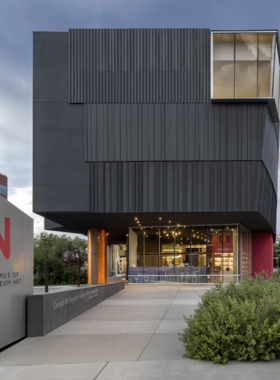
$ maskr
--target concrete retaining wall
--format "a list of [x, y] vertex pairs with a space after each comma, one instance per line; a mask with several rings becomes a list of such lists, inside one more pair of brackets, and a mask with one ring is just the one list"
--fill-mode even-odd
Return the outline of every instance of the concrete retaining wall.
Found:
[[120, 282], [107, 284], [95, 285], [52, 293], [33, 295], [27, 297], [27, 336], [30, 337], [43, 336], [62, 325], [101, 302], [124, 289], [126, 283]]

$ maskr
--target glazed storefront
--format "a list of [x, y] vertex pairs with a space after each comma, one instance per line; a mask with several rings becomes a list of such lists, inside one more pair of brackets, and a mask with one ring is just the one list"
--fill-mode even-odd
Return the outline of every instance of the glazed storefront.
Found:
[[181, 226], [149, 227], [129, 228], [129, 250], [128, 273], [128, 281], [132, 283], [149, 283], [153, 282], [164, 283], [170, 282], [183, 283], [213, 283], [218, 281], [227, 282], [233, 281], [238, 283], [239, 279], [252, 274], [252, 233], [240, 225], [234, 225], [206, 226], [200, 225], [198, 226]]

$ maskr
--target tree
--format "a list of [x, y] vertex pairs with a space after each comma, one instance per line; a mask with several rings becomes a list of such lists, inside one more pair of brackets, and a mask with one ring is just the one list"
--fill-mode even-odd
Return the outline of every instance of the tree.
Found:
[[280, 255], [280, 233], [276, 234], [276, 239], [274, 245], [274, 256], [275, 266], [278, 267], [279, 267]]
[[44, 265], [45, 260], [48, 260], [49, 272], [49, 285], [58, 284], [76, 284], [78, 275], [77, 265], [67, 265], [67, 258], [73, 256], [74, 252], [79, 252], [79, 256], [81, 260], [81, 283], [87, 283], [87, 241], [78, 237], [72, 238], [64, 234], [60, 236], [50, 233], [43, 232], [35, 236], [34, 241], [34, 285], [43, 285], [45, 280]]

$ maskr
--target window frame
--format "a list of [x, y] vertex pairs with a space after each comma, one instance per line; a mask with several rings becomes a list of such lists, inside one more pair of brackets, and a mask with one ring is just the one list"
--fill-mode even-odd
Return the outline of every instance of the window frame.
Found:
[[[216, 30], [212, 30], [211, 33], [210, 61], [210, 70], [211, 74], [210, 89], [210, 96], [211, 102], [216, 103], [247, 103], [266, 102], [270, 110], [271, 116], [274, 122], [279, 122], [278, 105], [276, 105], [276, 100], [273, 95], [274, 91], [274, 79], [276, 59], [276, 55], [278, 52], [279, 62], [280, 60], [280, 50], [279, 37], [278, 30]], [[255, 97], [237, 98], [233, 97], [223, 98], [214, 98], [213, 95], [213, 56], [213, 35], [216, 34], [259, 34], [257, 33], [264, 34], [266, 33], [271, 34], [275, 34], [275, 43], [272, 48], [273, 48], [272, 55], [274, 55], [272, 71], [273, 78], [272, 83], [272, 87], [270, 90], [271, 97]], [[279, 103], [280, 101], [280, 93], [279, 95]], [[280, 83], [279, 86], [280, 89]]]

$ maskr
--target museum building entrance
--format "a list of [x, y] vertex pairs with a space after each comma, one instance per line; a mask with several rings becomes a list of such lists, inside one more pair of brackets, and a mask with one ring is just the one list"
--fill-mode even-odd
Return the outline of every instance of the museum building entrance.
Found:
[[220, 226], [176, 226], [129, 228], [128, 281], [134, 283], [149, 283], [153, 282], [164, 283], [208, 283], [237, 281], [252, 274], [252, 234], [240, 225], [222, 225]]

